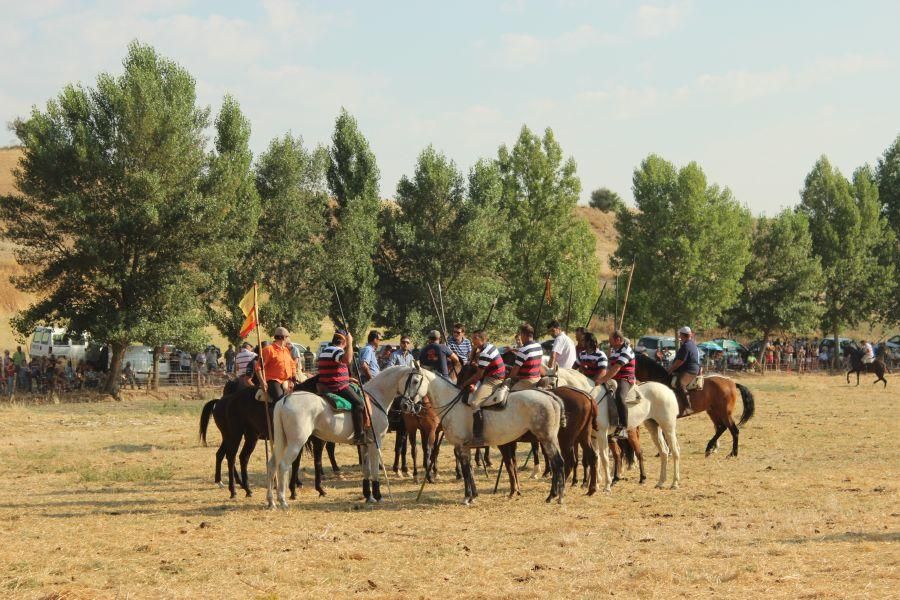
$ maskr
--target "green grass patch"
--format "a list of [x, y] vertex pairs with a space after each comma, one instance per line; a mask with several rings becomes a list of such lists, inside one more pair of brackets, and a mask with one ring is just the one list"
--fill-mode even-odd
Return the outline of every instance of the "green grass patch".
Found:
[[100, 469], [93, 467], [84, 467], [78, 470], [80, 482], [85, 483], [104, 482], [102, 483], [129, 482], [149, 483], [170, 480], [174, 475], [174, 469], [171, 465], [149, 466], [134, 465], [136, 466], [125, 466], [108, 469]]
[[192, 416], [199, 415], [201, 406], [199, 407], [179, 401], [165, 401], [160, 404], [153, 405], [148, 409], [156, 414], [166, 416]]

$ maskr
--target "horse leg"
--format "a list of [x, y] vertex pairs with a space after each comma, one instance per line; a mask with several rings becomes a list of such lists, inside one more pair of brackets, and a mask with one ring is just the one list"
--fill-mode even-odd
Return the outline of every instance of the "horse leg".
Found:
[[727, 428], [726, 426], [715, 422], [715, 432], [714, 436], [710, 439], [706, 447], [705, 456], [708, 457], [714, 452], [717, 447], [719, 438], [724, 432]]
[[403, 444], [405, 440], [406, 431], [397, 430], [395, 435], [394, 454], [394, 459], [392, 467], [392, 472], [395, 474], [399, 474], [399, 468], [400, 456], [403, 451]]
[[[671, 485], [671, 489], [678, 489], [680, 482], [680, 449], [676, 433], [674, 424], [665, 430], [662, 430], [665, 436], [666, 441], [673, 459], [673, 480]], [[732, 434], [734, 436], [735, 444], [737, 443], [737, 427], [732, 423], [731, 427], [733, 427]]]
[[[579, 455], [579, 445], [574, 443], [572, 451], [574, 462], [572, 473], [572, 483], [571, 481], [572, 488], [578, 484], [578, 477]], [[583, 464], [583, 459], [581, 460], [582, 464]]]
[[514, 442], [509, 442], [511, 443], [500, 446], [501, 458], [508, 474], [510, 490], [508, 498], [512, 498], [517, 493], [514, 468], [515, 470], [515, 453], [517, 444]]
[[335, 454], [336, 446], [335, 442], [326, 442], [325, 445], [328, 455], [333, 473], [340, 473], [341, 470], [336, 460]]
[[669, 453], [669, 448], [657, 423], [651, 420], [643, 422], [650, 432], [651, 438], [658, 449], [661, 463], [660, 466], [660, 477], [655, 487], [660, 489], [663, 488], [667, 478], [667, 464]]
[[483, 466], [488, 467], [492, 467], [492, 461], [490, 457], [490, 446], [486, 446], [483, 450], [484, 454], [483, 455]]
[[291, 500], [296, 500], [296, 491], [298, 487], [302, 487], [302, 483], [300, 480], [300, 473], [299, 473], [302, 451], [293, 462], [291, 466], [291, 470], [289, 488]]
[[237, 436], [233, 433], [229, 432], [228, 439], [226, 446], [226, 456], [229, 481], [228, 485], [230, 496], [233, 500], [236, 496], [235, 483], [235, 461], [242, 434], [242, 432], [237, 432]]
[[551, 464], [551, 470], [552, 474], [551, 483], [551, 490], [545, 502], [550, 502], [555, 496], [558, 504], [562, 504], [565, 488], [565, 478], [566, 480], [564, 461], [560, 447], [555, 436], [541, 442], [541, 448], [545, 451], [548, 458], [547, 462]]
[[562, 450], [562, 454], [564, 465], [564, 475], [563, 488], [568, 480], [570, 473], [575, 472], [577, 478], [577, 462], [575, 456], [574, 445]]
[[639, 484], [645, 483], [646, 479], [646, 475], [644, 463], [644, 459], [641, 447], [638, 429], [636, 428], [630, 430], [628, 435], [634, 450], [635, 456], [638, 462], [640, 475]]
[[[414, 483], [418, 483], [418, 476], [417, 447], [416, 440], [417, 430], [413, 428], [411, 431], [407, 431], [406, 435], [408, 440], [408, 445], [410, 449], [413, 468], [413, 477]], [[423, 453], [425, 457], [426, 464], [425, 468], [427, 471], [427, 458], [428, 454], [427, 449], [424, 448], [425, 442], [423, 437]], [[405, 467], [403, 472], [407, 472]]]
[[[597, 454], [592, 446], [589, 442], [582, 442], [582, 450], [584, 469], [590, 469], [590, 474], [587, 495], [590, 496], [595, 494], [597, 490], [598, 476], [597, 466], [598, 458]], [[584, 480], [588, 480], [586, 471]]]
[[612, 462], [613, 466], [612, 471], [612, 485], [614, 485], [620, 480], [621, 464], [621, 460], [622, 458], [620, 449], [617, 440], [608, 438], [608, 445], [610, 453], [612, 457]]
[[731, 434], [733, 443], [732, 451], [727, 457], [738, 457], [739, 435], [739, 430], [736, 424], [730, 419], [727, 427]]
[[435, 469], [434, 460], [434, 445], [436, 440], [433, 429], [424, 428], [420, 430], [420, 436], [422, 439], [423, 465], [425, 476], [425, 480], [429, 483], [435, 483], [434, 473]]
[[607, 432], [601, 426], [601, 431], [596, 432], [592, 437], [592, 445], [599, 458], [601, 480], [603, 487], [603, 491], [607, 492], [611, 492], [611, 478], [609, 468], [609, 457], [607, 439]]
[[855, 385], [859, 386], [860, 382], [860, 371], [856, 371], [857, 384]]
[[376, 504], [382, 502], [382, 495], [380, 489], [380, 456], [376, 446], [373, 442], [366, 445], [368, 475], [371, 480], [372, 490], [372, 498]]
[[314, 486], [320, 497], [325, 496], [326, 493], [322, 485], [322, 481], [324, 476], [324, 471], [322, 459], [323, 449], [327, 447], [327, 443], [318, 438], [313, 438], [314, 477], [315, 481]]
[[850, 381], [849, 379], [850, 375], [853, 371], [852, 369], [848, 371], [846, 375], [846, 382], [849, 386]]
[[224, 438], [216, 452], [216, 459], [214, 483], [218, 485], [220, 489], [226, 487], [222, 482], [221, 472], [222, 462], [225, 458], [226, 450], [226, 446]]
[[244, 490], [247, 497], [251, 497], [252, 493], [249, 486], [249, 480], [247, 470], [249, 459], [256, 446], [259, 437], [254, 432], [247, 432], [244, 437], [244, 444], [239, 456], [241, 476], [241, 485]]
[[538, 476], [538, 472], [540, 464], [539, 453], [540, 453], [539, 446], [538, 442], [531, 442], [531, 453], [533, 460], [533, 465], [531, 474], [529, 479], [536, 479]]

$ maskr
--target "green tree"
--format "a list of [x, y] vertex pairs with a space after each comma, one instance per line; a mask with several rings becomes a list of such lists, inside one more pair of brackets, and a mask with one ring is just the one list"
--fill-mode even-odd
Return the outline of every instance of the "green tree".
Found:
[[616, 212], [626, 207], [624, 201], [617, 193], [607, 188], [603, 187], [595, 190], [591, 193], [589, 205], [604, 212]]
[[[324, 275], [327, 289], [336, 284], [348, 325], [356, 338], [361, 338], [365, 329], [371, 322], [375, 309], [377, 277], [373, 261], [378, 250], [381, 234], [379, 223], [380, 204], [379, 195], [379, 170], [367, 140], [359, 130], [357, 121], [343, 108], [336, 121], [330, 149], [327, 176], [328, 187], [333, 197], [325, 218], [328, 225], [325, 246], [327, 265]], [[331, 292], [329, 315], [335, 324], [342, 321], [338, 303]]]
[[[877, 162], [876, 179], [878, 184], [879, 200], [881, 204], [882, 214], [887, 220], [892, 230], [894, 239], [893, 245], [888, 244], [881, 250], [891, 255], [890, 259], [897, 269], [896, 265], [900, 265], [900, 134]], [[886, 321], [894, 323], [900, 323], [900, 281], [896, 281], [884, 315]]]
[[[599, 278], [599, 265], [595, 256], [595, 240], [588, 224], [575, 211], [581, 188], [573, 158], [564, 159], [562, 150], [549, 127], [542, 138], [523, 126], [516, 144], [511, 149], [502, 144], [498, 152], [498, 163], [502, 185], [502, 207], [507, 215], [511, 242], [508, 257], [499, 273], [508, 289], [505, 299], [514, 306], [509, 312], [518, 319], [530, 322], [536, 318], [544, 287], [545, 272], [549, 272], [554, 282], [553, 305], [544, 309], [542, 322], [552, 317], [563, 318], [569, 289], [573, 290], [573, 313], [576, 322], [582, 314], [586, 316], [595, 297]], [[536, 330], [541, 333], [545, 323], [535, 323]]]
[[893, 287], [894, 268], [891, 263], [878, 258], [878, 250], [893, 241], [884, 216], [880, 214], [877, 191], [871, 170], [866, 167], [856, 170], [852, 185], [823, 155], [806, 178], [798, 210], [808, 217], [814, 252], [821, 260], [825, 280], [824, 289], [824, 311], [820, 321], [823, 332], [831, 333], [836, 340], [843, 328], [855, 326], [861, 321], [872, 319], [883, 307], [887, 300], [886, 295]]
[[737, 202], [728, 189], [709, 184], [701, 168], [693, 162], [680, 169], [657, 155], [649, 155], [633, 173], [633, 191], [638, 211], [620, 211], [617, 215], [617, 227], [620, 235], [617, 249], [610, 261], [613, 267], [623, 270], [637, 264], [627, 305], [626, 330], [639, 335], [648, 326], [661, 331], [676, 329], [685, 323], [700, 329], [714, 325], [725, 309], [733, 305], [740, 291], [740, 279], [750, 258], [749, 243], [751, 223], [748, 210]]
[[762, 336], [762, 354], [772, 333], [780, 331], [799, 333], [815, 329], [822, 312], [820, 297], [824, 280], [819, 260], [812, 252], [812, 244], [807, 217], [801, 213], [786, 209], [776, 217], [770, 219], [763, 217], [757, 221], [751, 244], [752, 256], [741, 279], [741, 293], [735, 306], [728, 310], [724, 319], [729, 328], [744, 333]]
[[479, 326], [494, 298], [502, 293], [502, 283], [497, 279], [498, 266], [502, 263], [508, 249], [508, 235], [496, 224], [504, 220], [500, 202], [500, 181], [496, 165], [488, 161], [479, 161], [470, 172], [467, 192], [466, 180], [453, 161], [429, 146], [418, 157], [415, 173], [411, 179], [404, 176], [397, 186], [397, 204], [383, 209], [384, 239], [378, 262], [379, 280], [379, 323], [400, 332], [420, 332], [439, 327], [426, 283], [430, 283], [436, 294], [441, 290], [449, 322], [459, 321]]
[[204, 314], [203, 298], [219, 284], [216, 276], [229, 268], [237, 254], [233, 237], [222, 233], [234, 231], [234, 221], [245, 207], [231, 205], [236, 195], [228, 191], [228, 184], [209, 180], [216, 159], [207, 154], [205, 132], [209, 124], [209, 109], [196, 106], [195, 81], [179, 64], [158, 55], [153, 48], [134, 42], [129, 47], [122, 76], [101, 74], [94, 89], [69, 85], [42, 110], [34, 108], [29, 118], [17, 120], [12, 126], [23, 146], [23, 157], [15, 176], [19, 194], [0, 199], [3, 236], [19, 245], [16, 257], [27, 273], [14, 281], [18, 287], [42, 298], [24, 310], [14, 324], [19, 331], [27, 331], [35, 322], [57, 323], [111, 345], [112, 371], [107, 390], [116, 394], [125, 348], [144, 337], [158, 343], [157, 332], [170, 333], [185, 330], [185, 338], [194, 336]]

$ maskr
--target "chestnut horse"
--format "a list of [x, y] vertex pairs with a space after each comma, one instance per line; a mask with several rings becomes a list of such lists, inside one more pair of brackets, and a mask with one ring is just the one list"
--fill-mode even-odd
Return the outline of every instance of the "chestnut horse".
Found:
[[426, 396], [417, 408], [418, 412], [409, 412], [404, 410], [402, 414], [405, 430], [409, 440], [413, 466], [413, 480], [418, 484], [418, 469], [416, 451], [416, 434], [420, 432], [423, 452], [423, 464], [425, 479], [428, 483], [434, 483], [434, 477], [437, 473], [437, 454], [439, 449], [436, 445], [437, 437], [440, 427], [439, 419], [431, 403], [430, 399]]
[[[705, 453], [708, 457], [717, 447], [719, 438], [726, 429], [731, 433], [733, 444], [732, 451], [728, 456], [738, 456], [739, 426], [743, 426], [755, 413], [755, 403], [752, 393], [747, 387], [727, 377], [720, 375], [709, 375], [704, 377], [703, 389], [689, 391], [691, 405], [696, 413], [705, 411], [714, 424], [715, 434], [708, 442]], [[670, 387], [672, 376], [656, 361], [642, 354], [637, 354], [636, 376], [639, 381], [645, 382], [649, 381], [662, 383]], [[732, 416], [738, 396], [742, 398], [743, 412], [738, 423], [734, 422]]]

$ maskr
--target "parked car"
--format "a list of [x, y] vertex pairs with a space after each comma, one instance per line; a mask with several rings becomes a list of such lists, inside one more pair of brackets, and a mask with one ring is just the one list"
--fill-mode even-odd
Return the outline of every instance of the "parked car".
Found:
[[30, 356], [44, 357], [52, 354], [57, 358], [64, 358], [72, 361], [73, 365], [77, 365], [78, 361], [85, 358], [86, 342], [84, 337], [69, 335], [65, 328], [35, 327], [29, 351]]
[[738, 355], [745, 361], [750, 352], [749, 349], [735, 340], [724, 338], [715, 338], [710, 340], [723, 348], [725, 353], [726, 357], [730, 357]]
[[[829, 354], [830, 355], [834, 346], [834, 338], [826, 338], [821, 341], [819, 348], [819, 353], [821, 353], [823, 348], [828, 350]], [[855, 342], [849, 338], [838, 338], [839, 344], [841, 350], [840, 352], [843, 357], [845, 350], [847, 346], [852, 344]]]
[[[130, 362], [135, 374], [136, 380], [142, 382], [149, 380], [152, 373], [153, 365], [153, 348], [141, 345], [133, 345], [126, 348], [123, 363]], [[160, 353], [158, 370], [160, 381], [168, 379], [170, 371], [170, 364], [166, 354]]]
[[666, 336], [649, 335], [640, 338], [635, 348], [636, 352], [644, 354], [651, 358], [656, 359], [656, 353], [658, 349], [662, 349], [667, 355], [671, 352], [673, 356], [676, 349], [676, 345], [675, 338]]
[[886, 345], [891, 348], [892, 352], [896, 352], [900, 351], [900, 335], [896, 335], [886, 340]]

